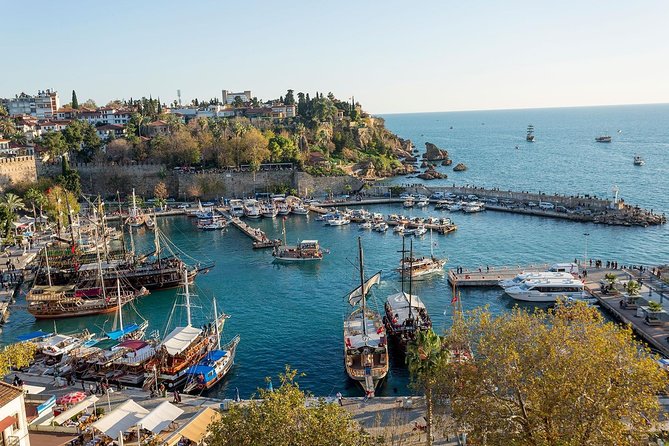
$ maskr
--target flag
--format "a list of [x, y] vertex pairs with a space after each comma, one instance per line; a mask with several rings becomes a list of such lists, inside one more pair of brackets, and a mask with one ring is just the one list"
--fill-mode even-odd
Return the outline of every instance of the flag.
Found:
[[458, 296], [454, 293], [452, 298], [451, 300], [451, 304], [453, 304], [457, 302], [458, 300]]
[[75, 254], [76, 250], [76, 246], [74, 243], [71, 247], [71, 250], [72, 254]]

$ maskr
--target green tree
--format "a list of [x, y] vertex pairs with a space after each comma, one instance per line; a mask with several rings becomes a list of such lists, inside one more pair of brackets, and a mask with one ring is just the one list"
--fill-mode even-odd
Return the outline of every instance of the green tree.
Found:
[[240, 108], [244, 106], [244, 103], [240, 96], [235, 96], [234, 99], [233, 104], [232, 104], [234, 108]]
[[276, 135], [269, 138], [268, 146], [270, 153], [270, 160], [273, 162], [293, 162], [297, 161], [299, 155], [299, 151], [293, 140], [281, 135]]
[[634, 297], [638, 296], [641, 288], [641, 286], [638, 281], [634, 280], [630, 280], [625, 284], [625, 289], [628, 295], [632, 297]]
[[283, 101], [284, 104], [287, 105], [295, 105], [294, 90], [290, 89], [288, 89], [285, 97]]
[[37, 349], [35, 344], [27, 342], [19, 343], [10, 344], [0, 351], [0, 375], [5, 376], [9, 374], [12, 369], [18, 369], [29, 366], [32, 362]]
[[667, 390], [668, 378], [649, 351], [637, 343], [630, 327], [606, 322], [598, 311], [581, 303], [567, 305], [559, 304], [553, 310], [528, 312], [519, 308], [495, 317], [487, 310], [477, 310], [466, 319], [464, 332], [475, 354], [472, 360], [452, 364], [453, 375], [444, 374], [446, 394], [442, 397], [450, 400], [453, 415], [461, 431], [467, 431], [475, 444], [529, 446], [636, 445], [659, 425], [660, 407], [657, 395]]
[[72, 90], [72, 92], [71, 107], [74, 109], [79, 109], [79, 105], [77, 97], [75, 90]]
[[84, 102], [81, 106], [88, 109], [97, 109], [97, 105], [95, 101], [94, 100], [89, 98], [89, 99]]
[[254, 399], [250, 405], [235, 405], [229, 410], [222, 413], [221, 418], [210, 425], [207, 443], [219, 446], [255, 445], [272, 446], [312, 446], [317, 445], [362, 446], [371, 444], [369, 438], [358, 427], [346, 410], [338, 405], [321, 401], [314, 405], [306, 407], [307, 394], [299, 388], [296, 378], [296, 372], [287, 367], [284, 374], [279, 375], [280, 386], [271, 391], [262, 389], [258, 390], [258, 399]]
[[43, 208], [47, 203], [46, 195], [39, 188], [33, 187], [26, 191], [24, 198], [32, 207], [33, 217], [37, 220], [37, 214], [36, 210], [39, 209], [40, 213], [39, 214], [41, 217], [43, 213]]
[[431, 329], [426, 331], [418, 331], [414, 342], [410, 343], [407, 347], [406, 360], [414, 386], [421, 390], [425, 394], [426, 406], [426, 430], [427, 436], [426, 445], [432, 445], [433, 437], [433, 416], [434, 400], [433, 393], [438, 382], [439, 375], [443, 375], [443, 370], [450, 357], [449, 352], [443, 349], [443, 344], [440, 336]]
[[68, 149], [68, 144], [61, 132], [48, 132], [43, 134], [39, 140], [38, 144], [44, 147], [51, 158], [55, 158], [60, 157], [66, 154]]

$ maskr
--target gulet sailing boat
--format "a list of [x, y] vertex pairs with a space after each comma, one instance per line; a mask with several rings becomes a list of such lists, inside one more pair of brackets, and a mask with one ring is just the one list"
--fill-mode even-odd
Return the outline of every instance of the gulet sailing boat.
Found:
[[367, 294], [371, 287], [380, 282], [380, 271], [365, 281], [364, 276], [364, 265], [362, 245], [360, 236], [358, 239], [359, 255], [360, 286], [348, 294], [348, 299], [353, 308], [344, 321], [344, 348], [346, 372], [350, 378], [360, 383], [367, 397], [373, 397], [377, 384], [386, 377], [389, 369], [389, 362], [387, 340], [385, 330], [382, 319], [379, 313], [370, 308], [367, 303]]

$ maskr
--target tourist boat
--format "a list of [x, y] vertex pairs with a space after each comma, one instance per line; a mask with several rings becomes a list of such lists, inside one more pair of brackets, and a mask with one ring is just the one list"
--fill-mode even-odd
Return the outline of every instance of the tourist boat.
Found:
[[218, 345], [216, 350], [211, 351], [197, 364], [189, 368], [186, 372], [188, 376], [184, 389], [184, 393], [196, 394], [200, 394], [212, 388], [225, 377], [233, 365], [237, 346], [240, 341], [240, 336], [236, 335], [229, 343], [222, 347]]
[[330, 226], [341, 226], [350, 224], [350, 219], [343, 214], [336, 214], [334, 217], [326, 221], [326, 224]]
[[239, 199], [231, 199], [230, 201], [229, 199], [230, 214], [235, 217], [242, 217], [244, 214], [244, 208], [243, 201]]
[[453, 204], [453, 201], [449, 200], [439, 200], [435, 205], [435, 210], [442, 210], [446, 209], [447, 210], [449, 209], [449, 205]]
[[443, 273], [443, 268], [447, 260], [445, 259], [439, 259], [434, 256], [432, 238], [432, 232], [430, 232], [430, 239], [431, 253], [430, 257], [424, 257], [416, 258], [413, 254], [412, 241], [411, 244], [411, 249], [410, 254], [407, 258], [403, 255], [407, 252], [402, 248], [403, 257], [400, 262], [400, 266], [397, 270], [400, 274], [401, 278], [409, 277], [411, 279], [436, 273]]
[[226, 220], [221, 216], [216, 216], [212, 218], [205, 220], [198, 220], [197, 228], [203, 230], [219, 230], [225, 228], [227, 224]]
[[[123, 320], [123, 311], [124, 303], [121, 299], [122, 295], [120, 281], [121, 280], [117, 279], [117, 314], [111, 331], [105, 333], [107, 339], [110, 339], [116, 341], [135, 340], [139, 340], [143, 338], [147, 329], [149, 324], [147, 320], [140, 316], [142, 320], [140, 323], [135, 323], [124, 325]], [[117, 319], [119, 324], [117, 330], [116, 325]]]
[[244, 211], [244, 217], [256, 219], [261, 217], [261, 213], [259, 205], [257, 200], [253, 199], [248, 199], [243, 201]]
[[146, 215], [144, 214], [137, 208], [136, 203], [135, 189], [133, 187], [132, 192], [132, 206], [130, 210], [130, 214], [127, 220], [127, 224], [131, 227], [140, 227], [146, 223]]
[[534, 142], [535, 140], [534, 130], [534, 126], [530, 124], [527, 128], [526, 141], [529, 142]]
[[634, 162], [633, 160], [634, 165], [641, 166], [645, 165], [645, 160], [639, 155], [635, 155], [634, 158]]
[[573, 278], [569, 279], [544, 279], [536, 281], [524, 283], [520, 285], [511, 287], [505, 289], [504, 292], [514, 299], [522, 301], [537, 302], [554, 302], [559, 298], [565, 298], [582, 299], [584, 296], [584, 286], [582, 281]]
[[214, 319], [211, 323], [200, 328], [192, 326], [191, 313], [191, 297], [186, 269], [182, 272], [184, 291], [183, 295], [185, 303], [179, 304], [175, 301], [172, 314], [177, 305], [186, 307], [186, 325], [174, 328], [163, 340], [158, 346], [156, 355], [150, 361], [145, 364], [145, 387], [162, 382], [169, 387], [177, 388], [185, 384], [188, 369], [203, 359], [217, 344], [216, 338], [228, 316], [224, 314]]
[[377, 232], [386, 232], [388, 229], [388, 225], [387, 223], [382, 221], [373, 226], [373, 230]]
[[372, 230], [373, 228], [372, 222], [370, 221], [363, 221], [359, 226], [360, 230]]
[[198, 205], [197, 209], [193, 211], [191, 215], [195, 217], [200, 220], [205, 220], [213, 218], [215, 214], [213, 207], [213, 202], [211, 206], [204, 206], [198, 199]]
[[157, 341], [153, 339], [149, 340], [126, 340], [111, 348], [111, 355], [99, 360], [92, 366], [103, 369], [101, 371], [108, 373], [113, 373], [113, 377], [110, 381], [130, 386], [142, 386], [146, 378], [145, 369], [147, 363], [153, 359], [157, 351]]
[[278, 211], [277, 207], [275, 207], [273, 203], [265, 203], [265, 204], [261, 206], [261, 213], [264, 218], [274, 218], [278, 215]]
[[498, 282], [499, 286], [503, 288], [507, 288], [520, 285], [526, 281], [531, 280], [554, 279], [569, 279], [574, 277], [571, 273], [563, 272], [556, 272], [546, 271], [544, 272], [533, 272], [521, 273], [517, 275], [512, 279], [501, 280]]
[[413, 197], [408, 197], [403, 203], [403, 207], [406, 208], [410, 208], [414, 207], [415, 203], [415, 202]]
[[368, 306], [367, 295], [371, 287], [380, 282], [380, 272], [365, 281], [364, 276], [364, 264], [361, 237], [358, 237], [359, 257], [360, 286], [348, 294], [348, 299], [353, 309], [345, 318], [343, 327], [345, 364], [346, 371], [349, 377], [361, 385], [367, 397], [374, 397], [376, 386], [387, 376], [389, 368], [388, 348], [384, 324], [380, 314]]
[[319, 244], [318, 240], [304, 240], [300, 242], [295, 246], [288, 246], [286, 240], [285, 220], [283, 226], [284, 243], [280, 246], [275, 246], [272, 254], [275, 258], [276, 261], [288, 262], [313, 261], [322, 260], [323, 256], [323, 252]]
[[[408, 280], [409, 292], [405, 293], [405, 276], [401, 275], [401, 292], [388, 296], [384, 305], [385, 315], [383, 319], [388, 335], [397, 341], [402, 349], [406, 349], [406, 345], [414, 339], [417, 331], [430, 329], [432, 325], [428, 312], [420, 298], [412, 293], [413, 276], [408, 275]], [[410, 251], [406, 252], [404, 240], [403, 242], [401, 263], [405, 263], [407, 258], [411, 260], [413, 257], [413, 242], [410, 243]], [[405, 256], [408, 252], [409, 256]]]
[[611, 143], [612, 141], [612, 137], [607, 135], [603, 136], [600, 136], [595, 138], [595, 141], [599, 143]]
[[279, 215], [283, 216], [287, 215], [291, 212], [291, 208], [290, 206], [285, 199], [275, 199], [274, 202], [276, 208]]

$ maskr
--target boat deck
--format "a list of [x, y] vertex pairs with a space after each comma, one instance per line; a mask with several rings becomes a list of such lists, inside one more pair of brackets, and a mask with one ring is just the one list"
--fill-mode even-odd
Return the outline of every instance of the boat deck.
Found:
[[455, 269], [448, 269], [448, 279], [451, 284], [455, 283], [461, 287], [476, 287], [497, 286], [500, 280], [505, 280], [512, 279], [519, 274], [526, 272], [534, 272], [545, 271], [551, 266], [548, 264], [542, 264], [538, 265], [514, 266], [489, 267], [477, 269], [463, 269], [463, 273], [457, 273]]

